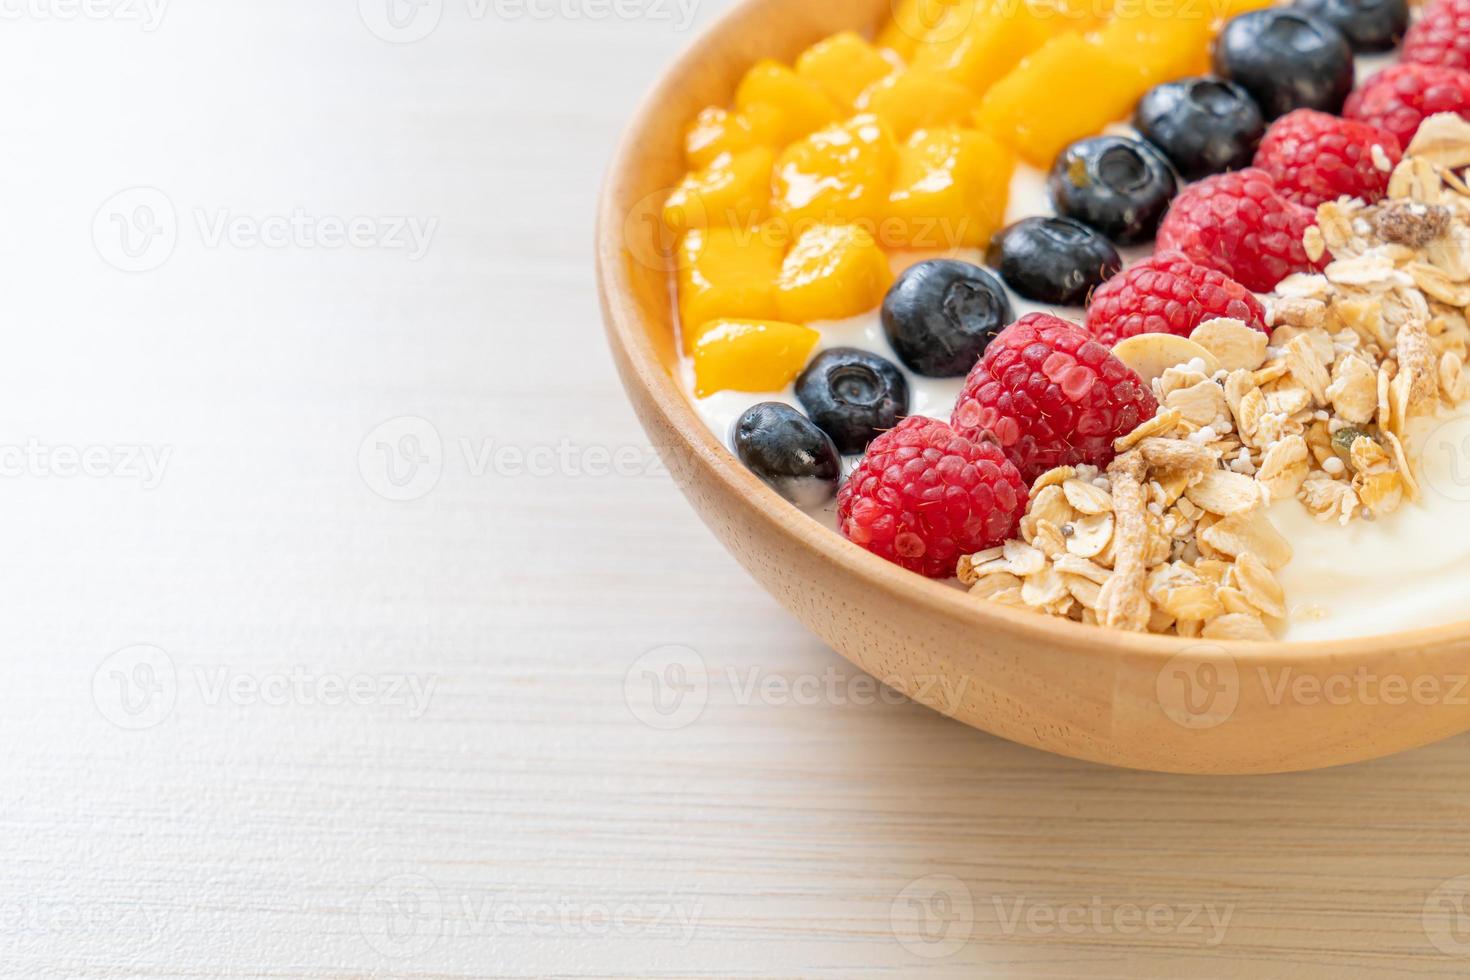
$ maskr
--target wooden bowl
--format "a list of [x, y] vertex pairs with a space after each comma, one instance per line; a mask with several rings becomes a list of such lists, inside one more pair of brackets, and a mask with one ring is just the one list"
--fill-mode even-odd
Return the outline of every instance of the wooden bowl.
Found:
[[1184, 773], [1259, 773], [1310, 769], [1382, 756], [1470, 729], [1470, 623], [1343, 642], [1222, 644], [1112, 632], [990, 604], [882, 561], [799, 512], [744, 469], [700, 419], [679, 387], [669, 279], [671, 244], [661, 232], [659, 213], [665, 194], [682, 176], [682, 130], [702, 106], [728, 103], [741, 74], [761, 56], [790, 62], [805, 46], [842, 29], [870, 30], [890, 13], [890, 0], [747, 0], [702, 38], [662, 77], [628, 129], [602, 193], [596, 259], [607, 333], [624, 385], [643, 425], [698, 514], [751, 574], [809, 628], [858, 667], [923, 703], [989, 733], [1055, 753], [1126, 767]]

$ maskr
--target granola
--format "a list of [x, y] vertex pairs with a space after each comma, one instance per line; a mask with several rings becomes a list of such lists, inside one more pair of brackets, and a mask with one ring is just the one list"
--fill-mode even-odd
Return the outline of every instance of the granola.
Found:
[[1427, 120], [1392, 175], [1387, 199], [1374, 205], [1347, 198], [1323, 204], [1304, 242], [1310, 254], [1332, 256], [1322, 274], [1288, 276], [1264, 301], [1273, 332], [1269, 338], [1239, 321], [1220, 319], [1201, 324], [1189, 338], [1205, 354], [1168, 367], [1159, 358], [1184, 349], [1169, 341], [1152, 353], [1143, 337], [1130, 340], [1161, 405], [1158, 415], [1114, 443], [1118, 456], [1105, 473], [1089, 467], [1062, 467], [1037, 479], [1019, 540], [960, 561], [960, 578], [978, 596], [1055, 616], [1132, 631], [1218, 639], [1269, 640], [1288, 612], [1288, 599], [1276, 575], [1292, 558], [1292, 546], [1269, 521], [1268, 508], [1293, 497], [1319, 520], [1342, 524], [1386, 517], [1421, 495], [1415, 459], [1405, 442], [1408, 422], [1459, 405], [1470, 396], [1465, 367], [1470, 340], [1470, 187], [1453, 168], [1470, 165], [1470, 123], [1448, 114]]

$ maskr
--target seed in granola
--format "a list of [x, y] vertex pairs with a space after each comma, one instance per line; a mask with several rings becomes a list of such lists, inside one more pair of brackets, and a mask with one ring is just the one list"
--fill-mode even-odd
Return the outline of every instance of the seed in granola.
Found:
[[1421, 248], [1440, 237], [1448, 230], [1451, 216], [1449, 209], [1442, 205], [1427, 206], [1413, 202], [1393, 201], [1379, 207], [1373, 217], [1374, 229], [1380, 237], [1390, 242], [1414, 248]]
[[1333, 432], [1332, 439], [1333, 448], [1343, 462], [1350, 462], [1353, 444], [1360, 438], [1372, 438], [1367, 432], [1354, 426], [1343, 426], [1338, 428]]

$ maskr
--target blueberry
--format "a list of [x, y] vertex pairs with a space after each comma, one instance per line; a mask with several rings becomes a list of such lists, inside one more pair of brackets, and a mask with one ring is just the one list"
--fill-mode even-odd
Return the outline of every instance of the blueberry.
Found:
[[1134, 115], [1134, 125], [1141, 135], [1165, 154], [1185, 181], [1193, 181], [1214, 174], [1250, 166], [1266, 127], [1260, 109], [1245, 89], [1231, 82], [1211, 77], [1198, 77], [1163, 84], [1149, 91], [1140, 102]]
[[842, 454], [861, 454], [873, 438], [896, 425], [901, 418], [909, 414], [909, 390], [907, 381], [897, 366], [875, 354], [855, 348], [839, 347], [821, 352], [801, 374], [796, 383], [796, 395], [812, 421], [829, 436]]
[[1343, 33], [1354, 50], [1358, 52], [1380, 52], [1394, 49], [1404, 37], [1409, 23], [1409, 6], [1406, 0], [1297, 0], [1295, 8], [1327, 21]]
[[817, 507], [831, 498], [836, 492], [841, 472], [841, 461], [834, 443], [821, 429], [791, 406], [776, 402], [762, 402], [748, 409], [735, 423], [732, 435], [734, 451], [744, 465], [787, 500], [803, 508]]
[[1075, 142], [1057, 157], [1048, 180], [1048, 190], [1057, 213], [1081, 221], [1122, 246], [1150, 241], [1179, 187], [1168, 162], [1151, 146], [1138, 140], [1117, 136], [1102, 136]]
[[899, 277], [884, 299], [881, 316], [886, 336], [901, 362], [917, 374], [929, 377], [961, 377], [967, 374], [984, 352], [991, 340], [1013, 320], [1012, 306], [1003, 286], [988, 272], [970, 263], [952, 260], [930, 260], [913, 265]]
[[1070, 218], [1031, 217], [1008, 226], [990, 243], [987, 262], [999, 270], [1002, 278], [1021, 296], [1040, 302], [1057, 305], [1082, 305], [1092, 290], [1121, 270], [1122, 262], [1114, 246], [1105, 238], [1085, 225]]
[[1354, 67], [1351, 48], [1343, 33], [1326, 21], [1294, 8], [1277, 8], [1254, 11], [1232, 19], [1216, 41], [1213, 57], [1214, 71], [1240, 84], [1255, 100], [1269, 121], [1299, 108], [1310, 108], [1337, 115], [1354, 84]]

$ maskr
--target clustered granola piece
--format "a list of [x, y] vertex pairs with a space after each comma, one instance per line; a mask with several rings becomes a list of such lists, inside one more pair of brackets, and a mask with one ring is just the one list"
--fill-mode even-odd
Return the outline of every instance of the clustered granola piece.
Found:
[[1212, 375], [1200, 360], [1169, 369], [1153, 381], [1159, 415], [1115, 443], [1119, 455], [1105, 473], [1089, 467], [1062, 467], [1036, 479], [1018, 540], [959, 560], [958, 575], [977, 597], [1055, 616], [1126, 630], [1208, 638], [1269, 640], [1289, 607], [1276, 573], [1292, 559], [1292, 547], [1266, 516], [1269, 504], [1295, 496], [1318, 520], [1341, 523], [1387, 516], [1421, 494], [1414, 460], [1405, 444], [1409, 422], [1463, 403], [1470, 395], [1465, 368], [1470, 344], [1470, 187], [1453, 168], [1470, 164], [1470, 123], [1452, 115], [1428, 119], [1390, 179], [1388, 198], [1375, 206], [1348, 199], [1323, 204], [1304, 241], [1310, 256], [1333, 256], [1323, 273], [1291, 275], [1264, 299], [1274, 328], [1270, 339], [1239, 321], [1219, 318], [1200, 325], [1190, 336], [1221, 365]]

